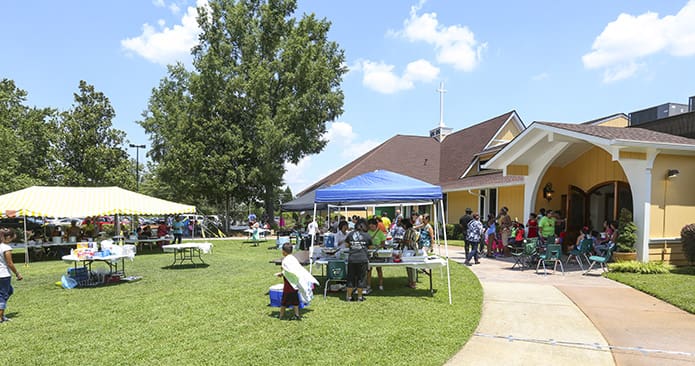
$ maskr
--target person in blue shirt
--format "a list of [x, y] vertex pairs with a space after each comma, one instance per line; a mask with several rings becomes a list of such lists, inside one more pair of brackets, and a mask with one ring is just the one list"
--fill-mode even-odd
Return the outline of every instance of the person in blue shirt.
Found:
[[182, 221], [180, 216], [176, 216], [174, 223], [172, 225], [172, 229], [174, 237], [173, 244], [180, 244], [182, 241], [183, 232], [184, 224]]

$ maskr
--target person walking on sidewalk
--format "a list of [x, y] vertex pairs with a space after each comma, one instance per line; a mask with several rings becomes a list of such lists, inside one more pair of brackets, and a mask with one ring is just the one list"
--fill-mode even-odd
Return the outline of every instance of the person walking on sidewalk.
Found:
[[471, 245], [467, 238], [467, 233], [468, 223], [473, 219], [472, 216], [472, 209], [470, 208], [466, 208], [465, 211], [465, 215], [464, 215], [459, 219], [459, 223], [461, 227], [463, 238], [465, 245], [465, 254], [467, 258]]
[[467, 237], [468, 241], [470, 241], [472, 249], [471, 250], [466, 257], [465, 265], [471, 266], [470, 260], [473, 258], [475, 260], [475, 264], [479, 264], [479, 259], [478, 250], [479, 244], [483, 235], [484, 229], [482, 224], [480, 220], [479, 214], [477, 212], [472, 215], [473, 219], [468, 223], [467, 230]]

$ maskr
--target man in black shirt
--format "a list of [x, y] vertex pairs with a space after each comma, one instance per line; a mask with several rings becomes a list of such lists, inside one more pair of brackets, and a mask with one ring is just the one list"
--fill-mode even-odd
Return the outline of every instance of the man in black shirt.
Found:
[[460, 218], [459, 223], [461, 225], [462, 229], [463, 237], [465, 244], [465, 248], [466, 258], [471, 248], [471, 244], [470, 243], [467, 239], [467, 231], [468, 223], [473, 219], [472, 214], [472, 209], [470, 208], [466, 208], [465, 213], [465, 215]]
[[347, 301], [351, 301], [354, 289], [357, 287], [358, 301], [364, 301], [363, 291], [366, 287], [366, 277], [369, 263], [368, 247], [372, 245], [371, 238], [367, 232], [367, 222], [363, 219], [359, 219], [356, 224], [354, 230], [348, 234], [345, 240], [349, 253], [347, 267]]

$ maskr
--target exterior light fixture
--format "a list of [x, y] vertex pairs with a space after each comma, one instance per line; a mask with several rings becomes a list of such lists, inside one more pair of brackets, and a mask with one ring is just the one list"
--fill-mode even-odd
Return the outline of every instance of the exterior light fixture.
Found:
[[670, 169], [667, 171], [666, 178], [669, 179], [674, 178], [678, 176], [680, 172], [679, 171], [678, 169]]
[[543, 196], [549, 203], [552, 199], [552, 195], [554, 192], [552, 185], [552, 183], [548, 182], [543, 189]]

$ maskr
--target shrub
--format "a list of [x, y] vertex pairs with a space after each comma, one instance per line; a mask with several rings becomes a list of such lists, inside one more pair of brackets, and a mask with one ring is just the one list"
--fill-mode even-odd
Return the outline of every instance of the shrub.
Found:
[[662, 262], [649, 262], [645, 263], [634, 261], [626, 261], [624, 262], [620, 262], [610, 263], [608, 266], [610, 271], [615, 272], [624, 272], [646, 274], [656, 274], [669, 273], [675, 266]]
[[625, 208], [622, 208], [619, 216], [618, 231], [618, 235], [616, 239], [617, 248], [616, 251], [621, 252], [634, 252], [635, 250], [634, 245], [637, 239], [637, 227], [632, 220], [633, 217], [631, 212]]
[[455, 225], [453, 224], [446, 224], [446, 231], [447, 239], [454, 240], [456, 239], [455, 234]]
[[688, 261], [692, 264], [695, 260], [695, 224], [690, 224], [683, 227], [681, 231], [681, 235], [684, 253]]

